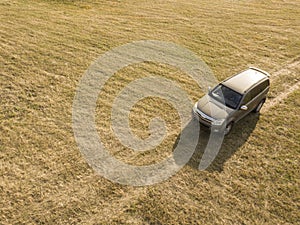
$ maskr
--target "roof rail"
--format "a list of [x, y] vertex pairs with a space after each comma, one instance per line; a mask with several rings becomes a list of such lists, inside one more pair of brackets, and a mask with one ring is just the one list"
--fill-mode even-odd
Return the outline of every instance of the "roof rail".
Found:
[[270, 76], [271, 75], [267, 72], [258, 68], [254, 67], [249, 67], [249, 69], [252, 69], [260, 72], [268, 76], [269, 78]]

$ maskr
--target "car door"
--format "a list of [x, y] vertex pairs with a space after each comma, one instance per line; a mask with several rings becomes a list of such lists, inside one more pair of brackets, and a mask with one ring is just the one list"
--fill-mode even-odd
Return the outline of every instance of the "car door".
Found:
[[[237, 121], [239, 120], [255, 109], [260, 102], [265, 98], [269, 88], [269, 80], [266, 80], [251, 88], [244, 96], [238, 109], [235, 114], [235, 121]], [[247, 106], [247, 110], [244, 110], [240, 108], [243, 106]]]
[[[241, 119], [245, 116], [255, 108], [257, 104], [256, 105], [256, 100], [258, 93], [257, 86], [249, 90], [244, 96], [239, 107], [236, 112], [235, 119], [235, 121], [237, 121]], [[247, 110], [244, 110], [240, 108], [243, 106], [247, 106]]]

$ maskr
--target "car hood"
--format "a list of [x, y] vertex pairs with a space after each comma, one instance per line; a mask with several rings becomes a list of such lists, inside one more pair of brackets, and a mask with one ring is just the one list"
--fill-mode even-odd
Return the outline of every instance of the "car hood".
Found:
[[207, 94], [201, 98], [198, 102], [197, 104], [197, 108], [204, 113], [209, 116], [216, 119], [224, 119], [228, 117], [228, 116], [233, 110], [227, 107], [221, 103], [215, 100]]

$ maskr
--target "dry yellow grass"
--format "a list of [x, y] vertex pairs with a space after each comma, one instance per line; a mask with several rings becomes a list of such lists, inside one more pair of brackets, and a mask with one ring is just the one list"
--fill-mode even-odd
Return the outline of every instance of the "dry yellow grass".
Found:
[[[261, 115], [259, 119], [254, 115], [244, 118], [226, 139], [216, 160], [205, 172], [196, 170], [204, 148], [207, 132], [203, 131], [195, 153], [189, 163], [169, 180], [153, 186], [139, 188], [115, 184], [95, 174], [82, 157], [75, 141], [72, 128], [72, 103], [78, 81], [93, 60], [109, 49], [132, 41], [153, 39], [173, 42], [192, 50], [210, 66], [220, 80], [251, 65], [273, 72], [286, 68], [273, 79], [269, 102], [299, 80], [299, 66], [286, 66], [299, 61], [300, 49], [300, 3], [293, 1], [213, 1], [149, 1], [50, 1], [34, 0], [14, 1], [0, 0], [0, 195], [0, 224], [196, 224], [296, 224], [299, 220], [300, 175], [299, 153], [300, 145], [299, 100], [300, 92], [297, 90]], [[106, 106], [97, 110], [97, 121], [99, 134], [114, 156], [133, 164], [148, 164], [165, 157], [166, 153], [170, 153], [180, 131], [177, 121], [167, 120], [169, 130], [173, 131], [159, 148], [145, 154], [134, 154], [128, 149], [120, 147], [110, 131], [109, 114], [111, 98], [132, 79], [155, 73], [177, 81], [196, 100], [201, 94], [195, 84], [179, 71], [168, 66], [151, 63], [131, 66], [117, 73], [105, 87], [105, 91], [98, 103]], [[176, 119], [176, 113], [166, 102], [147, 99], [132, 110], [132, 126], [137, 134], [144, 138], [148, 135], [147, 122], [155, 113], [166, 119], [170, 118], [168, 111]], [[139, 123], [142, 108], [149, 104], [157, 109], [148, 113], [144, 120]]]

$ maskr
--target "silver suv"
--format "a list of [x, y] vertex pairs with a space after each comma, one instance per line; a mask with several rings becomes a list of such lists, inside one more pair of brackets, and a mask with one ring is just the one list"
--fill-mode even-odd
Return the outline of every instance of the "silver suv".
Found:
[[252, 67], [223, 81], [211, 90], [197, 102], [195, 104], [193, 108], [193, 115], [200, 123], [208, 127], [211, 127], [214, 132], [223, 132], [227, 134], [230, 132], [234, 124], [250, 112], [254, 112], [258, 113], [263, 105], [266, 99], [270, 84], [269, 77], [270, 75], [266, 72], [257, 68]]

